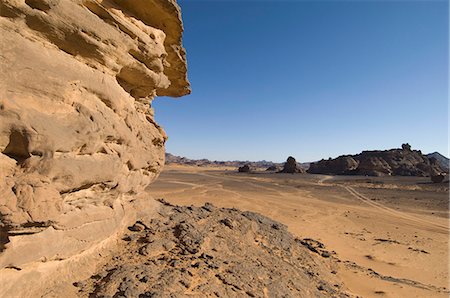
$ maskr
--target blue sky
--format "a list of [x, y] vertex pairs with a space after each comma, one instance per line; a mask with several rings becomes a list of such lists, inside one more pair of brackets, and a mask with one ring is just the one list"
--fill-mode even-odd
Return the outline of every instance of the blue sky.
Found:
[[398, 147], [405, 141], [426, 153], [438, 151], [448, 156], [448, 33], [448, 1], [194, 1], [178, 1], [182, 9], [184, 25], [184, 45], [187, 51], [188, 74], [192, 87], [192, 94], [178, 99], [162, 97], [155, 100], [156, 119], [168, 132], [167, 152], [192, 158], [206, 158], [220, 160], [262, 160], [283, 161], [290, 155], [303, 162], [356, 153], [368, 149], [386, 149]]

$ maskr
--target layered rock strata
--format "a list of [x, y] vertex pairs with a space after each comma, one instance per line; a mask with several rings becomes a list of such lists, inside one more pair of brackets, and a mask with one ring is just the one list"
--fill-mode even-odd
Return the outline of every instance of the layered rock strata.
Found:
[[191, 93], [186, 76], [186, 60], [181, 38], [183, 29], [179, 8], [174, 0], [5, 0], [0, 3], [0, 189], [0, 271], [11, 267], [20, 270], [35, 261], [63, 260], [92, 248], [113, 235], [133, 217], [133, 212], [124, 212], [139, 198], [138, 194], [159, 175], [164, 163], [164, 144], [167, 137], [162, 129], [154, 120], [151, 102], [158, 95], [177, 97]]

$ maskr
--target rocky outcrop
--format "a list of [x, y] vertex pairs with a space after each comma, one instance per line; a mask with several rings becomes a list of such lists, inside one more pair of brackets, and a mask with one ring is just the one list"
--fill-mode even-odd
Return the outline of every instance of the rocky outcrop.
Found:
[[[92, 248], [113, 235], [133, 217], [133, 212], [124, 212], [139, 199], [138, 194], [159, 175], [164, 163], [165, 132], [154, 120], [151, 102], [158, 95], [178, 97], [190, 93], [186, 72], [185, 53], [181, 43], [182, 25], [179, 8], [174, 0], [100, 0], [5, 0], [0, 3], [0, 135], [0, 268], [23, 268], [35, 261], [50, 260], [62, 260]], [[11, 286], [0, 283], [0, 288]]]
[[432, 158], [436, 159], [437, 162], [442, 169], [447, 173], [449, 173], [449, 166], [450, 166], [449, 162], [450, 162], [448, 158], [438, 152], [434, 152], [426, 155], [431, 161]]
[[400, 176], [427, 176], [441, 173], [443, 171], [437, 162], [429, 159], [418, 150], [411, 150], [410, 144], [403, 144], [401, 149], [394, 149], [382, 151], [364, 151], [358, 155], [348, 156], [341, 156], [335, 159], [329, 160], [322, 160], [310, 165], [309, 173], [342, 175], [349, 174], [375, 176], [393, 175]]
[[334, 174], [341, 175], [350, 174], [354, 172], [358, 166], [358, 162], [354, 158], [350, 156], [341, 156], [335, 159], [322, 160], [318, 162], [311, 163], [307, 173], [318, 174]]
[[250, 165], [246, 164], [247, 165], [244, 165], [238, 168], [238, 172], [243, 173], [247, 173], [251, 172], [251, 168]]
[[286, 161], [283, 168], [279, 173], [304, 173], [305, 171], [304, 169], [300, 167], [300, 166], [292, 156], [289, 156]]
[[105, 265], [87, 279], [75, 283], [81, 297], [182, 297], [186, 296], [219, 297], [349, 297], [342, 284], [332, 272], [337, 266], [331, 252], [323, 251], [319, 253], [312, 239], [296, 239], [287, 231], [287, 227], [258, 214], [250, 212], [242, 212], [236, 209], [217, 208], [210, 204], [200, 207], [185, 207], [166, 205], [159, 212], [159, 216], [148, 222], [140, 221], [131, 226], [121, 242], [121, 254], [108, 259]]

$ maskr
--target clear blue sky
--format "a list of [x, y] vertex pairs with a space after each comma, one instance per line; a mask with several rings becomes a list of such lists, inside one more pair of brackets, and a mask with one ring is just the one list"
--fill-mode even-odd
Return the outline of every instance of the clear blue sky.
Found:
[[206, 158], [220, 160], [261, 160], [284, 161], [289, 154], [304, 162], [346, 154], [353, 154], [368, 149], [386, 149], [398, 147], [405, 141], [426, 153], [438, 151], [448, 156], [448, 88], [449, 12], [448, 1], [192, 1], [180, 1], [185, 29], [184, 38], [188, 62], [188, 74], [192, 87], [192, 94], [178, 99], [161, 97], [155, 100], [156, 118], [168, 133], [167, 152], [192, 158]]

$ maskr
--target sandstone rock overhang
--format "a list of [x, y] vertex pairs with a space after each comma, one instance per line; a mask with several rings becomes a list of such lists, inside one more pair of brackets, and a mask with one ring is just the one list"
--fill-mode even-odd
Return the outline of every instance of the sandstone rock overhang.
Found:
[[168, 88], [158, 90], [158, 95], [176, 97], [187, 95], [191, 93], [190, 85], [187, 77], [186, 52], [182, 45], [182, 34], [184, 29], [181, 17], [181, 10], [175, 0], [114, 0], [114, 3], [126, 9], [147, 25], [162, 30], [166, 35], [164, 43], [167, 54], [167, 64], [163, 72], [168, 76], [171, 83]]
[[[182, 43], [183, 28], [179, 7], [174, 0], [5, 0], [0, 2], [0, 268], [24, 269], [39, 260], [64, 260], [94, 247], [112, 236], [133, 217], [132, 205], [138, 205], [139, 194], [160, 174], [164, 163], [166, 133], [154, 120], [151, 104], [156, 95], [178, 97], [191, 93], [186, 71], [186, 55]], [[6, 284], [0, 279], [0, 288], [9, 287], [13, 282]]]

